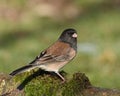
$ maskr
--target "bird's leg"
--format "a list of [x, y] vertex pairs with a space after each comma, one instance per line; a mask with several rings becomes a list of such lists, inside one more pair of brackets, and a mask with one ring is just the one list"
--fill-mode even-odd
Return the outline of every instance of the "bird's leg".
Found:
[[55, 72], [62, 80], [64, 83], [65, 81], [64, 77], [60, 74], [58, 73], [60, 72]]

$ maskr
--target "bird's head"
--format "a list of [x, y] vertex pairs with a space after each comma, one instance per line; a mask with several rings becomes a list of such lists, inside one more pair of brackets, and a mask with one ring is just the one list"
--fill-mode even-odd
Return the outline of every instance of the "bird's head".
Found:
[[59, 39], [61, 41], [69, 43], [72, 47], [76, 47], [77, 49], [77, 33], [75, 29], [70, 28], [65, 30], [64, 30], [60, 36]]

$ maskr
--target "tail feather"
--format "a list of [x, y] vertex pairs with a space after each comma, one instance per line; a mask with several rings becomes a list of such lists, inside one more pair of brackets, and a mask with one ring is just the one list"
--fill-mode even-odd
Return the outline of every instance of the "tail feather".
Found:
[[32, 69], [36, 67], [33, 65], [29, 65], [31, 64], [24, 66], [18, 69], [17, 69], [9, 74], [9, 75], [14, 76], [16, 75], [24, 72]]

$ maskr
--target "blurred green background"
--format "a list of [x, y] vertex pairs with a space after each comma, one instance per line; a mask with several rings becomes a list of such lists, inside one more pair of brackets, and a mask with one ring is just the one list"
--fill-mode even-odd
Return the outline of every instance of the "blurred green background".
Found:
[[14, 0], [0, 0], [0, 72], [9, 73], [15, 69], [27, 64], [35, 58], [42, 50], [46, 48], [50, 45], [55, 41], [56, 41], [59, 36], [64, 29], [69, 28], [75, 28], [78, 32], [78, 53], [75, 59], [70, 63], [63, 68], [64, 71], [68, 73], [68, 78], [71, 78], [72, 74], [79, 71], [86, 74], [89, 78], [92, 84], [96, 86], [106, 87], [111, 88], [116, 88], [120, 89], [120, 1], [118, 0], [75, 0], [73, 3], [72, 0]]

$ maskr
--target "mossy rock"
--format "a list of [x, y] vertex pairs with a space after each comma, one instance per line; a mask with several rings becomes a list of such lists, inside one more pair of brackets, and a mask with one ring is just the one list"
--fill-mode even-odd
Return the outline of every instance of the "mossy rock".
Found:
[[[35, 70], [33, 71], [24, 73], [11, 78], [8, 74], [7, 77], [8, 75], [7, 79], [4, 79], [5, 81], [4, 87], [2, 89], [2, 94], [5, 94], [2, 96], [80, 96], [80, 90], [86, 87], [86, 84], [82, 84], [82, 83], [87, 81], [88, 85], [90, 85], [89, 81], [85, 75], [81, 73], [78, 73], [74, 74], [72, 79], [63, 83], [61, 79], [54, 73], [51, 73], [40, 70]], [[60, 73], [65, 77], [66, 76], [64, 72]], [[83, 80], [84, 77], [84, 81]]]

